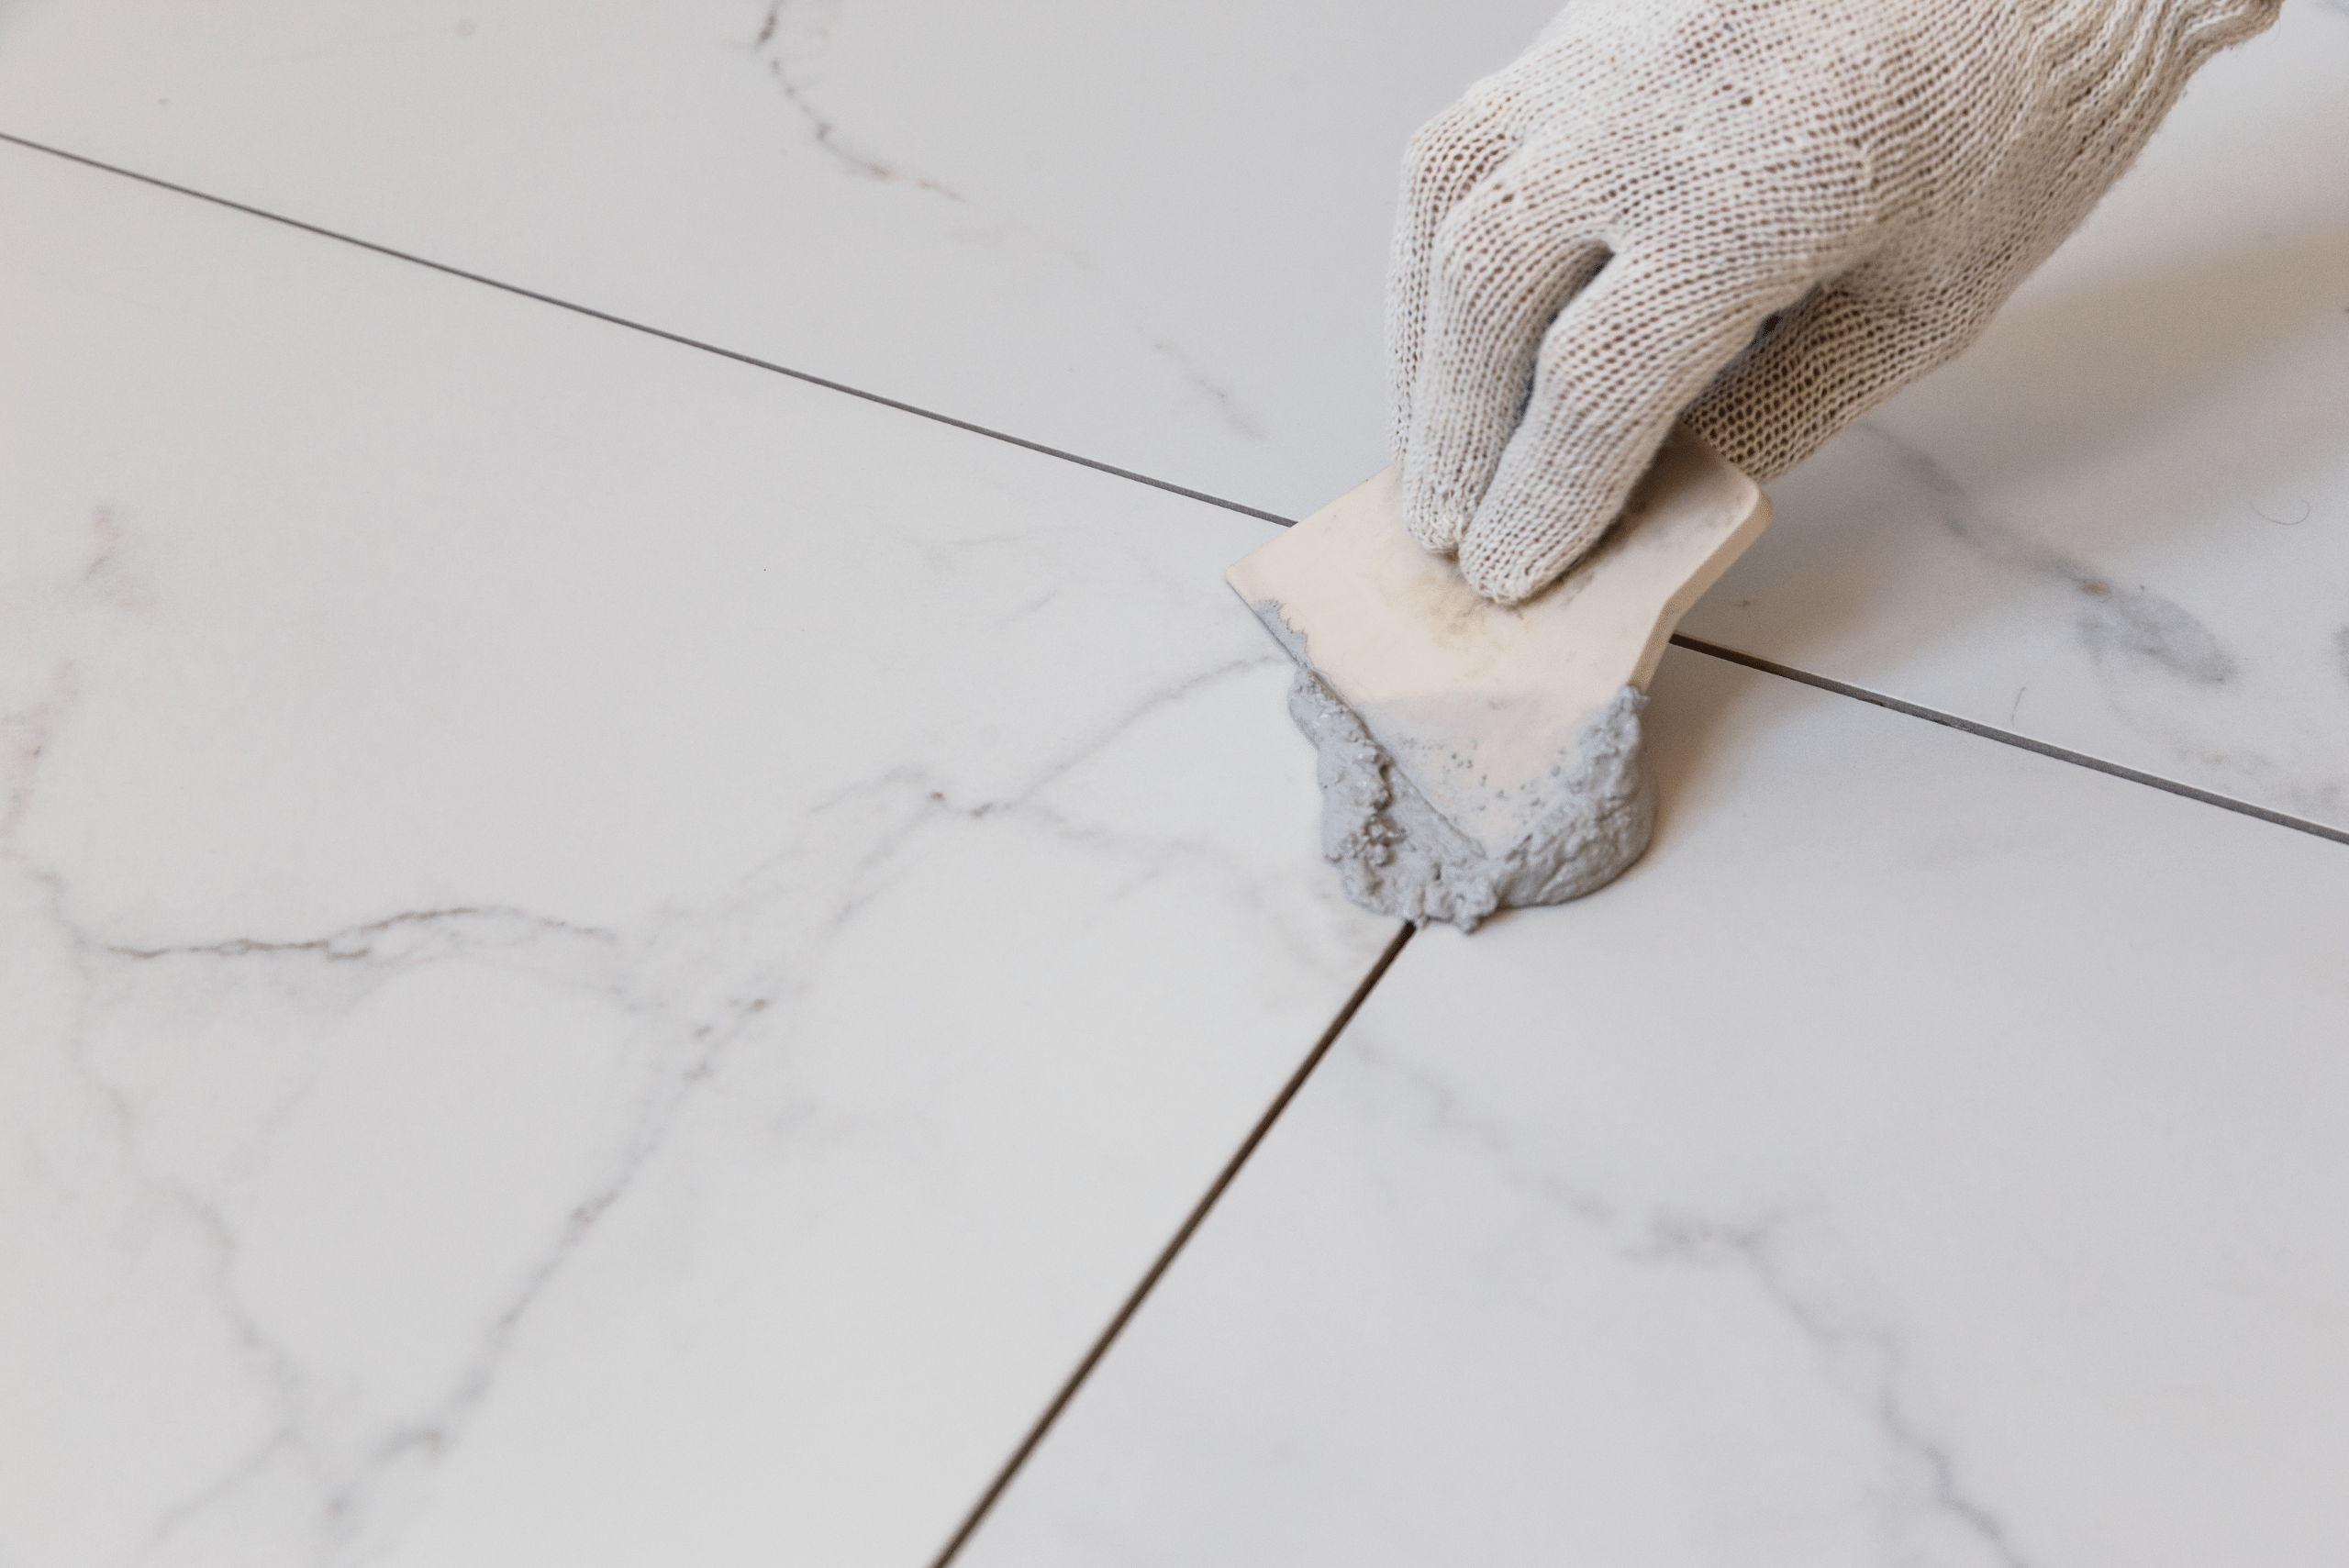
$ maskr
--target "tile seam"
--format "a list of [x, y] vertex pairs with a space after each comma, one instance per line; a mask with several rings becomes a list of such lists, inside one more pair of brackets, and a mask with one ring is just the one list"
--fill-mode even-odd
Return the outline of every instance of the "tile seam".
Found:
[[2283, 813], [2008, 730], [1899, 699], [1879, 692], [1676, 633], [1670, 639], [1674, 646], [1996, 742], [2332, 842], [2349, 845], [2349, 830]]
[[1396, 932], [1312, 1047], [1286, 1080], [1103, 1329], [930, 1564], [930, 1568], [948, 1568], [969, 1542], [1084, 1385], [1104, 1359], [1282, 1116], [1410, 940], [1417, 928], [1406, 923]]
[[765, 359], [362, 238], [50, 145], [0, 129], [2, 142], [440, 273], [527, 300], [773, 373], [1083, 467], [1284, 527], [1293, 520], [1233, 500], [1190, 488]]

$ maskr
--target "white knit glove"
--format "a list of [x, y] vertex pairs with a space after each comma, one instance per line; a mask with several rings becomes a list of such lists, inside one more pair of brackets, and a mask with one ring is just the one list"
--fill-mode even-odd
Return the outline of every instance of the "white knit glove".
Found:
[[2137, 153], [2202, 60], [2272, 22], [2281, 0], [1575, 0], [1525, 54], [1421, 129], [1409, 150], [1388, 292], [1388, 342], [1407, 521], [1423, 545], [1457, 555], [1468, 582], [1491, 598], [1515, 603], [1548, 584], [1598, 539], [1678, 416], [1752, 475], [1774, 478], [1892, 392], [1965, 349], [2029, 272], [2072, 231]]

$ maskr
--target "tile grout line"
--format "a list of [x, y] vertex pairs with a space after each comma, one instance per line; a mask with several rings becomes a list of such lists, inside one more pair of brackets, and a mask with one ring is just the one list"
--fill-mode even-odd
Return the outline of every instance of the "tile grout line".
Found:
[[948, 1568], [970, 1540], [1197, 1230], [1414, 935], [1417, 928], [1407, 922], [1396, 933], [1301, 1062], [1296, 1068], [1169, 1240], [930, 1564], [930, 1568]]
[[597, 321], [615, 326], [1130, 481], [1287, 528], [1294, 521], [1236, 501], [1196, 490], [763, 359], [409, 252], [0, 130], [0, 141], [426, 269]]
[[1670, 639], [1675, 646], [1997, 742], [2321, 839], [2349, 845], [2349, 830], [2266, 808], [2007, 730], [1911, 703], [1868, 689], [1675, 633]]
[[[1280, 526], [1293, 527], [1293, 519], [765, 360], [393, 248], [0, 130], [1, 142], [148, 185], [708, 354]], [[1875, 706], [2318, 838], [2349, 845], [2348, 831], [2235, 799], [1750, 654], [1677, 634], [1670, 639], [1675, 646]]]

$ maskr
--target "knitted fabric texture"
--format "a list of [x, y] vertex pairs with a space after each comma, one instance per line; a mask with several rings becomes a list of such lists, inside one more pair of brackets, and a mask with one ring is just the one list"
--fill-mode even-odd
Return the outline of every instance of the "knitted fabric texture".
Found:
[[2204, 59], [2273, 22], [2281, 0], [1577, 0], [1517, 60], [1421, 129], [1408, 151], [1387, 297], [1394, 428], [1411, 531], [1428, 549], [1454, 553], [1474, 587], [1507, 604], [1537, 593], [1592, 545], [1619, 510], [1675, 418], [1682, 415], [1731, 462], [1762, 480], [1780, 474], [1877, 402], [1967, 347], [2023, 278], [2076, 228], [2131, 162]]

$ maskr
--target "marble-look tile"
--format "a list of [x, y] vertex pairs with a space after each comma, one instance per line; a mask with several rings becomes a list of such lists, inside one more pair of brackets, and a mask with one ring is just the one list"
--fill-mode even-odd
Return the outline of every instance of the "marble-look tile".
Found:
[[2349, 828], [2349, 13], [2292, 1], [2276, 29], [2209, 67], [2144, 159], [2074, 240], [2029, 282], [1973, 351], [1910, 389], [1774, 487], [1778, 520], [1685, 625], [1691, 634], [2335, 828]]
[[1745, 1568], [2313, 1565], [2349, 1559], [2349, 849], [1675, 651], [1656, 690], [1665, 819], [1646, 862], [1583, 904], [1506, 917], [1468, 940], [1435, 930], [1412, 942], [962, 1558], [961, 1564], [1739, 1564]]
[[1491, 0], [1474, 7], [1212, 0], [1181, 7], [1105, 6], [1041, 0], [969, 7], [927, 0], [446, 0], [393, 10], [234, 0], [200, 15], [149, 0], [33, 4], [0, 23], [0, 128], [1289, 517], [1302, 516], [1385, 462], [1380, 297], [1399, 150], [1413, 128], [1539, 28], [1553, 0]]
[[[248, 0], [191, 7], [159, 0], [22, 0], [0, 18], [0, 128], [1277, 513], [1302, 517], [1381, 463], [1380, 291], [1397, 152], [1410, 128], [1532, 34], [1553, 0], [1486, 0], [1475, 6], [1267, 4], [1108, 8], [1035, 0], [980, 7], [898, 0], [447, 0], [392, 10]], [[2294, 0], [2276, 30], [2209, 67], [2137, 169], [1963, 362], [1918, 386], [1777, 487], [1779, 523], [1690, 625], [1705, 639], [2332, 827], [2349, 828], [2349, 454], [2337, 433], [2349, 380], [2349, 10]]]
[[934, 1552], [1392, 932], [1342, 905], [1315, 854], [1310, 751], [1281, 711], [1286, 662], [1220, 582], [1224, 564], [1270, 534], [1258, 521], [44, 156], [0, 147], [0, 370], [8, 482], [0, 535], [0, 1561], [39, 1563], [918, 1563]]

